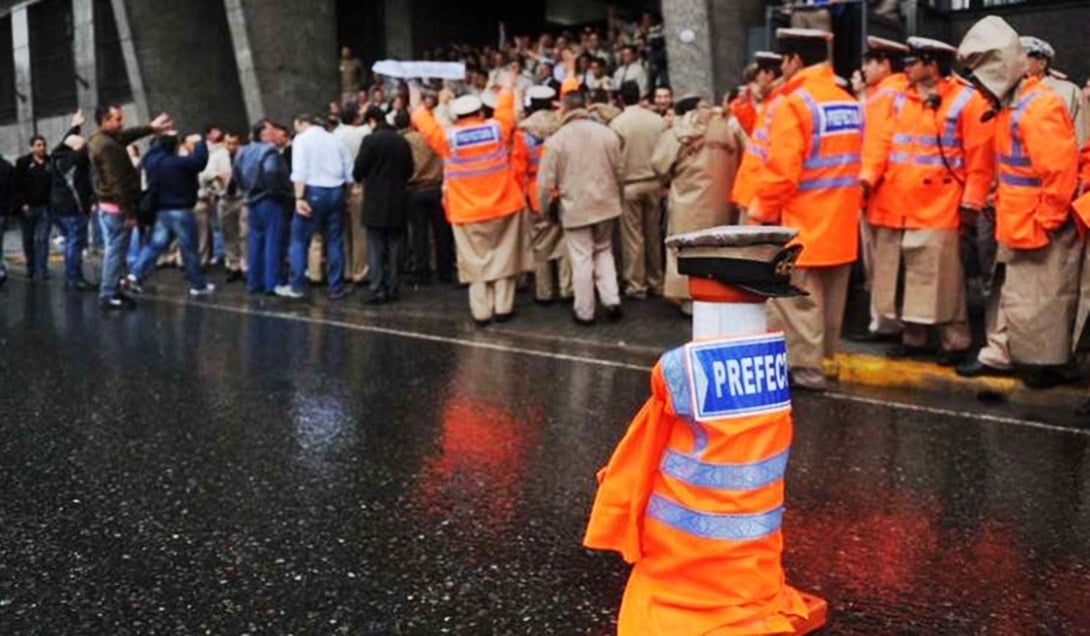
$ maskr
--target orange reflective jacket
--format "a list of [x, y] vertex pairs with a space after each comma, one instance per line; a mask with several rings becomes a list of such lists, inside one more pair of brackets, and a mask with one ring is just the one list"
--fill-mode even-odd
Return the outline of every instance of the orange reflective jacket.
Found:
[[996, 240], [1009, 247], [1019, 249], [1035, 249], [1049, 244], [1048, 232], [1059, 228], [1067, 221], [1078, 179], [1078, 152], [1071, 120], [1060, 98], [1036, 78], [1026, 78], [1022, 83], [1012, 107], [1003, 108], [995, 119], [995, 144], [998, 178], [996, 197]]
[[477, 116], [460, 120], [450, 130], [444, 130], [427, 108], [417, 108], [412, 114], [413, 123], [435, 152], [444, 159], [444, 206], [448, 220], [455, 224], [480, 222], [501, 218], [524, 209], [524, 198], [511, 169], [509, 151], [515, 116], [514, 97], [512, 91], [502, 91], [498, 97], [494, 118], [486, 120]]
[[525, 130], [516, 130], [513, 137], [512, 167], [515, 177], [528, 201], [532, 212], [540, 213], [540, 204], [537, 194], [537, 176], [544, 149], [544, 141]]
[[890, 124], [897, 109], [903, 105], [904, 93], [908, 86], [908, 81], [904, 73], [895, 73], [882, 80], [877, 86], [868, 89], [864, 102], [864, 126], [861, 158], [862, 162], [861, 180], [865, 181], [871, 185], [870, 197], [867, 202], [866, 219], [873, 226], [888, 226], [887, 214], [898, 207], [892, 196], [883, 189], [874, 176], [883, 172], [889, 152], [889, 140], [886, 136], [886, 127]]
[[776, 87], [763, 101], [758, 112], [757, 123], [755, 130], [750, 136], [741, 160], [728, 201], [743, 209], [748, 208], [752, 201], [757, 183], [757, 178], [767, 156], [768, 134], [772, 114], [782, 99], [782, 87]]
[[796, 242], [805, 246], [797, 264], [802, 267], [835, 266], [853, 262], [857, 258], [861, 190], [859, 183], [862, 136], [862, 116], [860, 104], [836, 84], [832, 67], [826, 63], [801, 69], [786, 85], [784, 101], [771, 116], [767, 159], [758, 177], [755, 195], [748, 212], [752, 219], [765, 223], [779, 223], [799, 230]]
[[928, 229], [957, 229], [959, 225], [959, 206], [964, 205], [978, 210], [983, 208], [994, 174], [993, 142], [994, 126], [992, 122], [981, 123], [981, 118], [991, 107], [975, 89], [953, 80], [941, 80], [936, 84], [937, 108], [927, 104], [914, 86], [898, 97], [892, 120], [886, 125], [884, 146], [889, 148], [887, 160], [877, 165], [871, 174], [865, 166], [862, 178], [870, 184], [878, 183], [887, 200], [895, 201], [896, 205], [883, 210], [881, 222], [871, 221], [874, 225], [895, 228]]
[[752, 95], [747, 91], [745, 94], [736, 98], [729, 103], [729, 109], [738, 121], [747, 135], [752, 135], [755, 126], [758, 119], [758, 109]]
[[[632, 422], [605, 469], [599, 475], [600, 484], [583, 544], [592, 549], [615, 550], [635, 566], [627, 585], [618, 621], [619, 636], [666, 636], [792, 633], [791, 617], [807, 618], [807, 610], [799, 594], [786, 584], [782, 566], [784, 477], [793, 431], [790, 404], [756, 414], [699, 420], [692, 400], [688, 351], [684, 346], [666, 353], [652, 371], [652, 396]], [[748, 391], [781, 383], [786, 387], [786, 358], [758, 357], [755, 364], [730, 371], [731, 382]]]

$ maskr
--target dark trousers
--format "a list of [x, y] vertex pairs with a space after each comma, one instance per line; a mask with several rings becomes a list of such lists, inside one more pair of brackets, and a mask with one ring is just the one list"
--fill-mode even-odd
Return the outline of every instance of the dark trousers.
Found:
[[42, 205], [40, 206], [30, 206], [28, 212], [20, 216], [22, 234], [23, 250], [27, 265], [27, 276], [44, 278], [48, 275], [49, 239], [51, 226], [48, 206]]
[[88, 220], [86, 216], [80, 215], [55, 216], [52, 221], [60, 230], [65, 240], [64, 254], [65, 260], [65, 285], [72, 285], [84, 279], [82, 268], [82, 252], [87, 243], [88, 229]]
[[398, 295], [398, 275], [401, 247], [404, 229], [400, 228], [378, 228], [366, 227], [367, 245], [367, 254], [369, 273], [369, 290], [372, 298], [390, 300], [396, 299]]
[[454, 245], [452, 229], [445, 216], [442, 206], [442, 196], [440, 187], [417, 189], [410, 192], [409, 229], [412, 254], [411, 270], [418, 279], [426, 279], [430, 271], [430, 235], [435, 234], [436, 271], [440, 280], [445, 281], [453, 280], [454, 263]]

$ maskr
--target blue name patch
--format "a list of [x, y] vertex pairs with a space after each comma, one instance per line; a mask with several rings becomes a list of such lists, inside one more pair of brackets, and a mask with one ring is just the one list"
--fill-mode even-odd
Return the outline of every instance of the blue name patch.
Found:
[[499, 142], [499, 137], [498, 132], [494, 126], [483, 126], [459, 130], [455, 133], [454, 146], [461, 147], [479, 145], [492, 142]]
[[821, 107], [823, 133], [832, 134], [852, 132], [859, 132], [862, 128], [862, 117], [858, 104], [840, 102], [824, 104]]
[[776, 412], [790, 408], [790, 398], [786, 344], [782, 332], [760, 336], [686, 345], [686, 360], [695, 419], [702, 421]]

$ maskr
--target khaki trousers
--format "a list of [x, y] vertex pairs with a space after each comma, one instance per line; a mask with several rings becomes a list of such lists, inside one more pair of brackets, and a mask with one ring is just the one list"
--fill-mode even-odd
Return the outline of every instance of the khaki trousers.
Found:
[[874, 282], [877, 254], [877, 233], [879, 229], [872, 226], [866, 221], [866, 210], [860, 213], [860, 224], [861, 256], [864, 268], [866, 289], [871, 293], [869, 332], [877, 334], [894, 334], [900, 332], [902, 328], [900, 321], [882, 316], [876, 307], [874, 293]]
[[200, 264], [203, 268], [211, 263], [212, 255], [212, 220], [211, 216], [214, 209], [214, 200], [203, 199], [197, 202], [194, 208], [194, 213], [196, 224], [198, 244], [198, 254], [200, 258]]
[[534, 268], [535, 288], [535, 299], [544, 301], [553, 300], [559, 298], [569, 298], [573, 297], [572, 280], [572, 273], [569, 259], [566, 255], [557, 259], [538, 263]]
[[811, 373], [821, 373], [823, 358], [834, 355], [838, 348], [851, 270], [851, 264], [827, 267], [797, 267], [792, 275], [792, 283], [810, 294], [806, 296], [772, 299], [768, 305], [770, 330], [783, 330], [786, 336], [789, 366], [793, 372], [801, 370]]
[[612, 236], [614, 223], [612, 219], [584, 227], [565, 229], [565, 239], [568, 247], [571, 263], [574, 298], [574, 313], [582, 320], [594, 319], [596, 306], [595, 289], [604, 305], [613, 306], [620, 304], [616, 270], [612, 249]]
[[362, 283], [368, 274], [366, 231], [362, 223], [363, 199], [363, 189], [361, 185], [355, 184], [350, 189], [346, 200], [347, 216], [344, 226], [345, 232], [346, 258], [346, 278], [354, 284]]
[[656, 180], [649, 180], [625, 185], [623, 214], [621, 220], [622, 263], [625, 295], [644, 296], [649, 292], [661, 296], [663, 289], [663, 246], [660, 183]]
[[240, 197], [225, 197], [220, 199], [219, 204], [220, 223], [223, 236], [225, 255], [225, 267], [228, 271], [243, 272], [247, 270], [247, 258], [248, 218], [243, 201]]
[[517, 275], [486, 282], [472, 282], [469, 287], [469, 298], [472, 317], [478, 321], [486, 321], [497, 315], [512, 314], [517, 281]]
[[994, 283], [1001, 288], [989, 298], [987, 310], [987, 344], [978, 354], [978, 361], [994, 368], [1009, 369], [1014, 364], [1050, 366], [1064, 364], [1070, 361], [1074, 318], [1077, 310], [1082, 249], [1073, 222], [1050, 234], [1051, 244], [1035, 250], [1010, 250], [1000, 246], [999, 267]]

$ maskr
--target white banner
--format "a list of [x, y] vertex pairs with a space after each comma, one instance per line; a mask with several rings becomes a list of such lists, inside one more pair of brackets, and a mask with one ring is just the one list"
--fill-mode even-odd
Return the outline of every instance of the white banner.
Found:
[[400, 79], [420, 78], [427, 79], [434, 78], [450, 80], [465, 80], [465, 64], [457, 62], [409, 61], [383, 60], [374, 63], [371, 70], [377, 74]]

